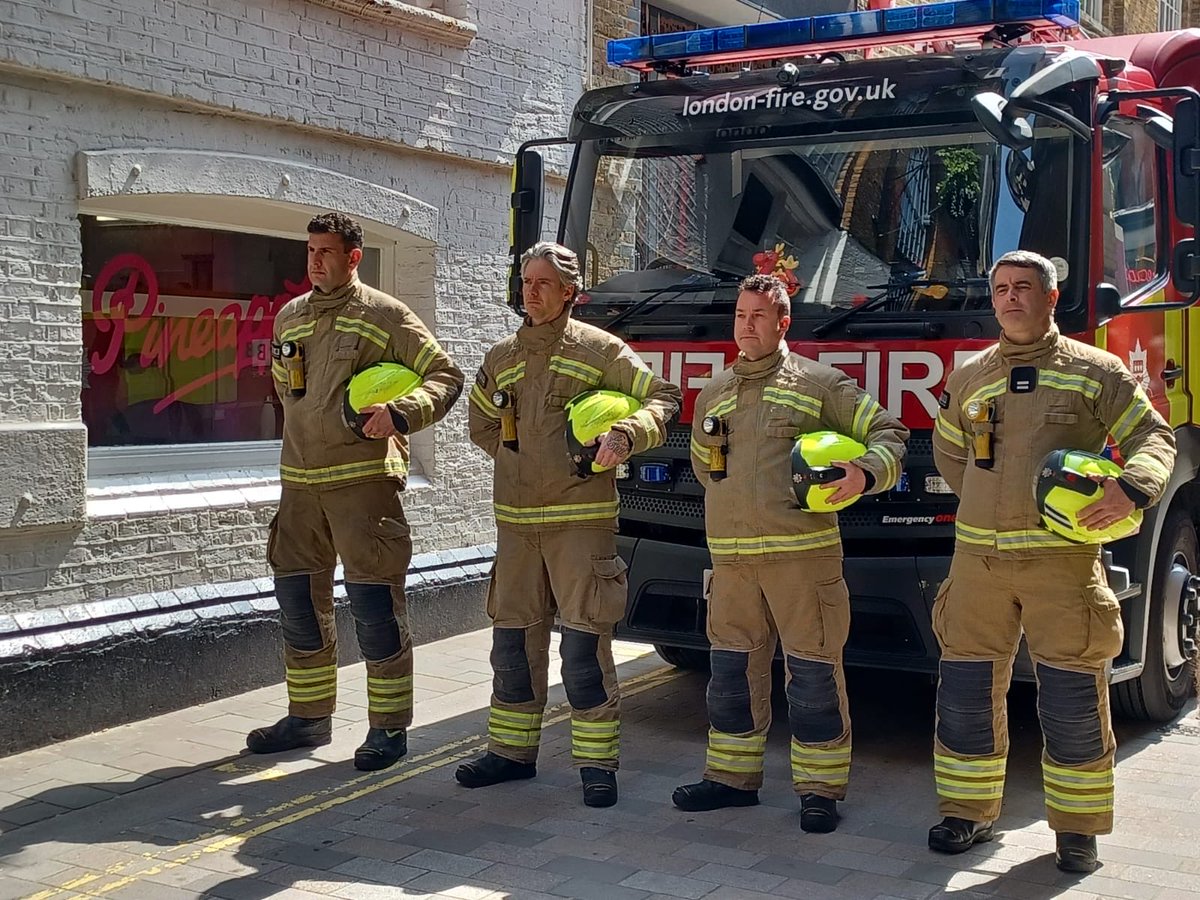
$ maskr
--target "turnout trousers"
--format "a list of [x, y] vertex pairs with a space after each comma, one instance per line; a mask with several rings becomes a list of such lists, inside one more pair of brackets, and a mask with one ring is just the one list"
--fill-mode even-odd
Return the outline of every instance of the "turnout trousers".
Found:
[[1038, 685], [1038, 712], [1044, 739], [1042, 770], [1048, 822], [1052, 830], [1087, 835], [1107, 834], [1112, 831], [1114, 739], [1110, 719], [1106, 666], [1122, 647], [1123, 631], [1119, 602], [1108, 586], [1098, 550], [1095, 555], [1083, 554], [1027, 559], [955, 554], [948, 577], [940, 587], [933, 614], [933, 627], [942, 649], [937, 705], [934, 765], [940, 813], [979, 822], [993, 822], [1000, 814], [1008, 749], [1006, 696], [1022, 629], [1025, 634]]
[[706, 693], [710, 727], [704, 779], [742, 790], [758, 790], [763, 782], [763, 758], [771, 717], [771, 673], [777, 640], [783, 647], [789, 719], [792, 781], [796, 792], [839, 800], [845, 798], [851, 760], [851, 730], [843, 669], [843, 650], [849, 633], [849, 598], [840, 558], [825, 557], [765, 562], [718, 563], [714, 566], [708, 602], [707, 631], [711, 644], [711, 679]]
[[494, 624], [491, 663], [494, 675], [488, 727], [490, 752], [522, 764], [536, 761], [547, 694], [550, 633], [556, 614], [560, 618], [562, 678], [571, 709], [573, 764], [615, 771], [618, 767], [620, 722], [619, 692], [611, 646], [614, 625], [624, 615], [627, 590], [626, 565], [616, 552], [615, 536], [609, 527], [569, 527], [551, 531], [517, 531], [499, 526], [496, 559], [487, 598], [487, 611]]
[[340, 557], [360, 651], [366, 662], [369, 726], [391, 730], [407, 728], [412, 722], [413, 658], [404, 587], [413, 548], [397, 482], [380, 480], [317, 492], [283, 487], [278, 512], [271, 524], [267, 553], [274, 575], [283, 633], [289, 714], [307, 718], [326, 717], [334, 711], [337, 685], [337, 638], [334, 619], [333, 584], [336, 559]]

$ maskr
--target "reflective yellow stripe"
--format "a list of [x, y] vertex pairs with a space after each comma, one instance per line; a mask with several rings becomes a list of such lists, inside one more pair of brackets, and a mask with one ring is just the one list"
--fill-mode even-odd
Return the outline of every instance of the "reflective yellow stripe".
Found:
[[497, 388], [505, 389], [523, 378], [525, 374], [526, 363], [523, 361], [516, 365], [501, 371], [497, 374], [496, 379]]
[[937, 777], [935, 781], [938, 795], [944, 798], [970, 801], [999, 800], [1003, 799], [1003, 782], [992, 784], [982, 784], [975, 786], [949, 779]]
[[1046, 782], [1069, 788], [1080, 786], [1088, 789], [1107, 788], [1114, 786], [1114, 773], [1111, 769], [1095, 772], [1057, 767], [1051, 764], [1043, 763], [1043, 775]]
[[1153, 407], [1140, 386], [1135, 389], [1134, 398], [1111, 427], [1111, 434], [1118, 445], [1129, 437], [1143, 418], [1153, 412]]
[[498, 503], [493, 504], [495, 517], [498, 522], [531, 525], [614, 518], [619, 514], [619, 502], [614, 500], [606, 502], [522, 508], [503, 505]]
[[763, 772], [763, 762], [767, 736], [763, 735], [738, 736], [725, 733], [710, 727], [706, 757], [706, 764], [709, 769], [737, 774], [756, 774]]
[[577, 758], [604, 760], [615, 758], [619, 749], [620, 721], [616, 720], [607, 722], [588, 722], [572, 719], [572, 755]]
[[870, 423], [883, 408], [869, 395], [863, 394], [857, 403], [852, 422], [852, 435], [855, 439], [865, 443], [869, 430]]
[[319, 688], [297, 688], [289, 684], [287, 693], [290, 701], [298, 703], [307, 703], [336, 698], [336, 685], [331, 685]]
[[934, 769], [937, 792], [941, 797], [968, 801], [1002, 800], [1005, 778], [1007, 756], [973, 759], [962, 759], [934, 753]]
[[706, 415], [713, 416], [722, 416], [727, 415], [736, 409], [737, 401], [736, 394], [718, 403], [707, 410]]
[[888, 489], [899, 480], [898, 463], [890, 449], [881, 445], [875, 445], [869, 448], [864, 456], [874, 455], [884, 464], [884, 477], [879, 480], [883, 483], [877, 485], [882, 489]]
[[470, 402], [481, 412], [488, 417], [497, 419], [501, 416], [498, 408], [494, 405], [484, 391], [477, 384], [472, 386], [470, 394]]
[[541, 713], [529, 714], [509, 711], [491, 707], [489, 714], [488, 736], [498, 743], [513, 747], [528, 748], [538, 746], [542, 721]]
[[431, 338], [423, 344], [414, 361], [412, 367], [415, 372], [423, 377], [436, 356], [442, 352], [439, 344], [435, 339]]
[[599, 384], [604, 374], [600, 369], [580, 361], [559, 356], [551, 356], [548, 366], [549, 370], [561, 374], [580, 380], [591, 386]]
[[710, 728], [708, 738], [708, 746], [715, 749], [744, 753], [760, 753], [764, 752], [767, 740], [767, 735], [758, 735], [742, 736], [732, 735]]
[[288, 380], [287, 370], [279, 361], [272, 361], [271, 366], [272, 373], [276, 380], [286, 383]]
[[336, 681], [337, 671], [335, 664], [329, 666], [309, 668], [300, 668], [286, 667], [286, 680], [300, 682], [310, 682], [332, 680]]
[[648, 443], [651, 447], [659, 445], [663, 442], [663, 437], [653, 414], [648, 410], [643, 409], [633, 414], [631, 418], [638, 422], [646, 433]]
[[763, 772], [763, 760], [761, 756], [753, 758], [749, 757], [733, 757], [717, 753], [710, 749], [706, 755], [706, 764], [709, 769], [716, 771], [723, 771], [738, 774], [754, 774]]
[[793, 781], [797, 783], [819, 783], [831, 786], [845, 786], [848, 782], [852, 751], [849, 745], [832, 748], [821, 748], [801, 744], [793, 737], [791, 741], [791, 764]]
[[976, 759], [962, 759], [934, 753], [935, 771], [942, 771], [949, 774], [958, 773], [976, 777], [995, 776], [1003, 777], [1006, 769], [1007, 756]]
[[316, 324], [315, 320], [294, 326], [280, 333], [280, 342], [304, 338], [314, 335]]
[[816, 418], [820, 417], [823, 405], [821, 400], [798, 392], [774, 386], [766, 386], [762, 392], [763, 400], [791, 408]]
[[635, 371], [631, 389], [631, 395], [640, 402], [645, 400], [649, 393], [653, 379], [653, 373], [648, 369], [640, 368]]
[[1044, 530], [1036, 529], [998, 532], [994, 530], [974, 527], [960, 521], [955, 523], [955, 534], [956, 540], [972, 545], [994, 547], [998, 550], [1018, 550], [1085, 546], [1082, 544], [1067, 540]]
[[407, 690], [411, 691], [413, 684], [413, 675], [390, 678], [378, 678], [368, 677], [367, 680], [368, 691], [374, 689], [380, 693], [395, 693]]
[[523, 713], [492, 707], [489, 710], [490, 719], [512, 727], [525, 729], [532, 728], [540, 728], [542, 724], [542, 713]]
[[727, 538], [709, 537], [708, 544], [711, 556], [758, 555], [779, 552], [793, 552], [811, 550], [837, 545], [839, 541], [839, 529], [836, 527], [806, 534], [792, 535], [771, 535]]
[[1002, 395], [1007, 389], [1008, 378], [1004, 378], [980, 388], [973, 393], [963, 402], [962, 407], [965, 412], [967, 406], [972, 400], [981, 399], [990, 399]]
[[936, 429], [938, 434], [945, 440], [961, 449], [966, 449], [967, 445], [966, 433], [948, 421], [940, 412], [936, 421]]
[[390, 335], [384, 330], [365, 320], [341, 316], [335, 318], [335, 331], [360, 335], [378, 346], [382, 349], [386, 349], [390, 340]]
[[711, 453], [709, 449], [698, 443], [694, 435], [691, 439], [691, 452], [706, 465], [709, 465], [711, 461]]
[[1070, 391], [1080, 393], [1092, 400], [1098, 398], [1102, 391], [1101, 383], [1082, 375], [1041, 368], [1038, 373], [1038, 384], [1052, 389]]
[[1148, 454], [1140, 453], [1135, 454], [1126, 461], [1126, 468], [1135, 465], [1139, 466], [1148, 470], [1153, 474], [1159, 477], [1164, 483], [1170, 479], [1171, 472], [1156, 459]]
[[406, 475], [407, 468], [403, 459], [399, 457], [388, 457], [381, 459], [328, 467], [321, 467], [309, 469], [280, 465], [281, 481], [290, 483], [308, 485], [328, 484], [376, 475]]
[[1062, 812], [1077, 814], [1102, 813], [1111, 812], [1114, 808], [1114, 796], [1111, 792], [1104, 796], [1096, 796], [1065, 794], [1045, 788], [1045, 802], [1047, 806]]

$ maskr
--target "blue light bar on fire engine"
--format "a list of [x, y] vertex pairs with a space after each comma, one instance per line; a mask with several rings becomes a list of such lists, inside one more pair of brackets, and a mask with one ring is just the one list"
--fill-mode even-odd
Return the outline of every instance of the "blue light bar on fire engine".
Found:
[[976, 26], [1024, 24], [1042, 28], [1072, 28], [1079, 23], [1079, 0], [953, 0], [939, 3], [790, 19], [742, 26], [728, 26], [668, 34], [651, 35], [608, 41], [607, 49], [608, 64], [648, 71], [662, 64], [685, 61], [693, 65], [756, 59], [803, 53], [842, 41], [846, 48], [890, 42], [899, 43], [918, 35], [952, 37]]

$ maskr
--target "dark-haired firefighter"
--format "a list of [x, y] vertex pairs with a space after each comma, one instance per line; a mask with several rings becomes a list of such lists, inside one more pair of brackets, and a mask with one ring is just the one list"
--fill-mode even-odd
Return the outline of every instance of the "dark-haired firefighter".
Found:
[[1124, 643], [1121, 608], [1108, 584], [1098, 541], [1075, 543], [1042, 527], [1032, 487], [1049, 452], [1061, 450], [1100, 452], [1111, 434], [1126, 462], [1120, 478], [1104, 480], [1102, 496], [1080, 512], [1080, 526], [1102, 530], [1160, 499], [1175, 462], [1175, 436], [1121, 360], [1109, 353], [1061, 336], [1052, 318], [1058, 296], [1056, 267], [1032, 251], [1013, 251], [997, 260], [991, 272], [992, 302], [1002, 330], [1000, 341], [968, 360], [948, 376], [934, 435], [934, 456], [938, 469], [959, 498], [954, 557], [933, 607], [933, 628], [942, 648], [933, 766], [942, 820], [928, 832], [931, 849], [956, 854], [991, 838], [1003, 795], [1008, 746], [1006, 698], [1020, 636], [1024, 633], [1038, 684], [1038, 711], [1044, 738], [1042, 765], [1047, 822], [1056, 835], [1056, 863], [1063, 871], [1091, 872], [1098, 864], [1096, 835], [1110, 833], [1113, 824], [1115, 742], [1110, 723], [1107, 668]]
[[[849, 593], [843, 577], [842, 548], [836, 513], [804, 511], [793, 490], [792, 449], [799, 434], [830, 430], [860, 443], [866, 451], [855, 458], [834, 462], [846, 472], [828, 499], [835, 504], [865, 492], [885, 492], [897, 482], [906, 450], [907, 429], [843, 372], [790, 352], [784, 339], [791, 321], [789, 299], [783, 283], [770, 275], [754, 275], [742, 282], [735, 313], [734, 336], [740, 352], [735, 363], [706, 385], [697, 399], [691, 454], [694, 470], [705, 487], [705, 525], [713, 567], [707, 619], [712, 674], [707, 695], [710, 724], [704, 780], [675, 789], [673, 803], [688, 812], [757, 804], [771, 714], [771, 668], [778, 640], [784, 652], [789, 714], [792, 781], [801, 803], [800, 826], [805, 832], [833, 832], [838, 822], [837, 801], [845, 798], [851, 762], [851, 728], [841, 660], [850, 625]], [[723, 478], [714, 478], [714, 456], [722, 446], [728, 451]]]
[[[585, 804], [606, 807], [616, 802], [620, 726], [618, 685], [611, 650], [612, 633], [626, 606], [625, 565], [616, 552], [615, 536], [618, 502], [612, 470], [577, 478], [566, 449], [567, 402], [592, 388], [614, 390], [639, 400], [641, 408], [598, 437], [597, 465], [613, 466], [635, 453], [661, 445], [680, 404], [680, 390], [655, 375], [619, 338], [571, 318], [571, 307], [580, 285], [577, 255], [563, 246], [541, 241], [521, 258], [525, 324], [487, 352], [470, 396], [470, 438], [495, 460], [494, 508], [498, 534], [496, 560], [486, 606], [494, 625], [491, 661], [494, 672], [487, 754], [458, 768], [457, 781], [473, 788], [534, 776], [547, 693], [549, 636], [556, 612], [561, 621], [562, 678], [572, 710], [572, 756], [581, 774]], [[505, 418], [514, 430], [505, 441]]]
[[[412, 644], [403, 590], [413, 547], [401, 502], [409, 461], [408, 435], [439, 421], [461, 394], [464, 377], [421, 321], [401, 301], [361, 283], [356, 274], [364, 243], [361, 226], [340, 213], [316, 216], [308, 225], [308, 273], [314, 290], [287, 303], [274, 320], [273, 374], [284, 411], [280, 506], [270, 529], [267, 553], [274, 575], [283, 633], [289, 714], [273, 725], [253, 730], [246, 740], [251, 752], [268, 753], [329, 743], [337, 684], [337, 650], [333, 600], [333, 571], [340, 556], [360, 651], [366, 661], [369, 731], [353, 760], [357, 768], [370, 771], [393, 765], [407, 750], [406, 731], [412, 720]], [[345, 425], [342, 403], [350, 376], [380, 362], [400, 363], [423, 377], [423, 384], [397, 401], [364, 409], [363, 440]]]

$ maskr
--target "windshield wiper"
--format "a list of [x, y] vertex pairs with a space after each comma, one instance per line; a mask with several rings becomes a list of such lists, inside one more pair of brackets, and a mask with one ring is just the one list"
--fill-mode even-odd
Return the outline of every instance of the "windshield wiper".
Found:
[[604, 323], [605, 329], [612, 329], [624, 322], [636, 314], [643, 311], [652, 311], [667, 302], [665, 298], [650, 308], [650, 303], [665, 293], [681, 294], [686, 293], [700, 293], [708, 291], [714, 291], [722, 287], [733, 286], [740, 283], [738, 279], [718, 278], [714, 276], [710, 282], [700, 284], [690, 281], [683, 281], [654, 290], [645, 297], [640, 299], [609, 321]]
[[907, 276], [891, 278], [886, 285], [869, 285], [867, 289], [881, 289], [880, 293], [857, 306], [850, 307], [820, 323], [812, 329], [812, 337], [822, 337], [847, 320], [859, 314], [883, 305], [890, 299], [892, 292], [898, 288], [904, 289], [937, 287], [954, 288], [965, 288], [982, 284], [989, 284], [989, 279], [985, 277], [975, 277], [949, 280], [939, 279], [927, 279]]

